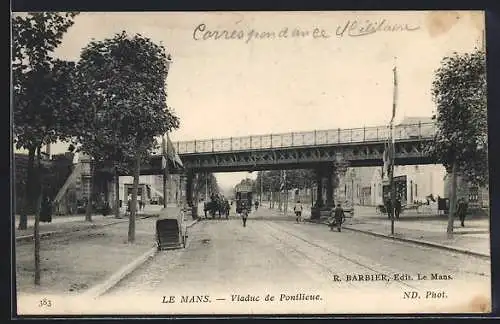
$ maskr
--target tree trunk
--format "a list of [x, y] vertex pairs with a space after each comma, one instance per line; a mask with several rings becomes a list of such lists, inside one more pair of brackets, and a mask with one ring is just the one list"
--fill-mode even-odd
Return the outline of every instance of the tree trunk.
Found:
[[118, 167], [115, 167], [115, 206], [114, 210], [115, 218], [120, 218], [120, 204], [119, 189], [120, 187], [119, 182], [119, 178]]
[[454, 162], [452, 168], [452, 172], [451, 177], [452, 175], [449, 202], [450, 200], [448, 219], [447, 233], [449, 237], [451, 237], [453, 233], [454, 220], [456, 208], [457, 194], [457, 177], [458, 167], [457, 162]]
[[36, 187], [38, 190], [38, 197], [36, 205], [35, 217], [34, 232], [34, 252], [35, 268], [34, 281], [35, 285], [40, 285], [41, 270], [40, 263], [40, 238], [39, 231], [40, 217], [42, 198], [43, 189], [42, 180], [41, 153], [41, 145], [37, 149], [37, 182]]
[[92, 222], [93, 200], [94, 192], [94, 180], [95, 168], [94, 164], [91, 160], [90, 163], [90, 176], [89, 193], [88, 202], [86, 208], [86, 210], [85, 221], [90, 222]]
[[137, 149], [135, 166], [133, 174], [133, 183], [132, 198], [130, 208], [129, 224], [128, 235], [128, 243], [135, 243], [135, 229], [136, 211], [138, 191], [139, 182], [141, 154], [140, 150]]
[[33, 193], [34, 169], [34, 162], [36, 150], [35, 148], [30, 148], [28, 156], [27, 175], [27, 179], [24, 190], [23, 207], [22, 205], [20, 219], [18, 227], [19, 230], [26, 230], [27, 228], [28, 213], [31, 213], [33, 210], [33, 201], [34, 197]]

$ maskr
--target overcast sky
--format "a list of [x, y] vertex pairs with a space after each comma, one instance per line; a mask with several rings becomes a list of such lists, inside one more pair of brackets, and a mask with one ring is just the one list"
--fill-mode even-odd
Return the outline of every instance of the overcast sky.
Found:
[[[174, 59], [168, 77], [168, 103], [180, 118], [182, 126], [170, 135], [173, 141], [305, 130], [385, 125], [389, 122], [392, 103], [392, 69], [395, 63], [398, 69], [399, 89], [397, 120], [409, 116], [431, 116], [434, 107], [430, 94], [433, 72], [439, 65], [441, 59], [455, 51], [469, 51], [480, 44], [485, 19], [481, 13], [451, 12], [438, 14], [425, 12], [357, 12], [231, 13], [80, 13], [55, 54], [67, 60], [78, 60], [81, 49], [92, 39], [103, 39], [125, 30], [131, 34], [139, 33], [163, 44]], [[199, 24], [205, 24], [205, 31], [242, 31], [243, 39], [203, 40], [203, 32], [194, 33]], [[377, 24], [384, 20], [381, 30], [365, 36], [350, 36], [348, 29], [342, 34], [344, 27], [355, 20], [360, 28], [370, 22]], [[219, 182], [226, 187], [250, 175], [247, 173], [218, 175]], [[259, 39], [254, 36], [248, 39], [252, 29], [256, 32], [275, 32], [274, 39]], [[406, 25], [414, 31], [385, 32], [384, 27]], [[291, 37], [294, 28], [310, 32], [307, 37]], [[67, 145], [54, 145], [51, 152], [56, 153], [66, 150]], [[279, 37], [284, 27], [288, 28], [288, 37]], [[328, 36], [317, 38], [312, 36], [315, 27], [319, 30], [314, 34]], [[355, 27], [350, 34], [360, 33], [360, 29]]]

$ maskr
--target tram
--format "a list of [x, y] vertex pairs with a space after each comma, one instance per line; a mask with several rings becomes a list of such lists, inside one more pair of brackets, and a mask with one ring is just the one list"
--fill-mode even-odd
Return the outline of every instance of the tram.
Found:
[[236, 211], [237, 213], [241, 213], [243, 209], [247, 209], [248, 212], [250, 212], [252, 208], [252, 189], [251, 185], [243, 184], [238, 184], [235, 191]]

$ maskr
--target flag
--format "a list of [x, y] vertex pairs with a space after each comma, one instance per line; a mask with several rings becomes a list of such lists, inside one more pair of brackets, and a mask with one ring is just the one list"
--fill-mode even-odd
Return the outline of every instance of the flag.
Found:
[[397, 74], [397, 70], [396, 65], [393, 69], [394, 88], [393, 89], [393, 107], [392, 112], [391, 125], [396, 115], [396, 108], [398, 96], [398, 87]]
[[179, 156], [175, 150], [174, 146], [169, 137], [167, 133], [166, 137], [166, 141], [165, 139], [165, 135], [162, 139], [162, 151], [163, 155], [162, 162], [162, 166], [164, 169], [167, 165], [167, 162], [165, 158], [164, 159], [165, 156], [171, 161], [174, 166], [175, 167], [184, 168], [182, 161]]
[[281, 171], [282, 174], [280, 187], [280, 191], [283, 191], [285, 189], [286, 179], [286, 171]]
[[162, 170], [164, 170], [167, 166], [167, 161], [165, 157], [165, 156], [162, 155]]
[[389, 166], [389, 147], [386, 141], [383, 155], [383, 164], [382, 175], [382, 179], [388, 174]]

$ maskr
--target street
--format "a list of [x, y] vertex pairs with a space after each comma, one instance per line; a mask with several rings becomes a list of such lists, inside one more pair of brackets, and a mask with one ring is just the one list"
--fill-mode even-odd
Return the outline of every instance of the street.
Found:
[[[304, 223], [296, 224], [293, 217], [274, 219], [269, 210], [262, 208], [250, 215], [246, 228], [235, 215], [229, 220], [205, 220], [190, 229], [187, 248], [183, 250], [162, 251], [107, 293], [107, 297], [143, 296], [163, 298], [170, 296], [207, 295], [211, 303], [224, 303], [240, 298], [271, 293], [285, 299], [282, 295], [314, 294], [318, 293], [323, 297], [311, 307], [303, 303], [299, 304], [307, 312], [314, 310], [345, 312], [349, 310], [367, 312], [382, 309], [399, 312], [423, 305], [408, 302], [402, 307], [405, 291], [418, 292], [423, 299], [431, 292], [443, 292], [445, 297], [427, 305], [440, 308], [439, 302], [458, 300], [465, 302], [474, 297], [457, 293], [466, 285], [468, 292], [476, 290], [489, 292], [490, 282], [490, 262], [448, 251], [388, 240], [350, 231], [332, 232], [324, 225]], [[218, 308], [199, 306], [175, 309], [190, 312], [213, 311]], [[345, 297], [340, 304], [331, 305], [332, 298], [338, 298], [339, 294]], [[253, 312], [252, 306], [247, 303], [241, 308], [230, 308]], [[294, 304], [289, 302], [284, 304], [289, 311], [294, 310]], [[260, 303], [256, 305], [259, 311], [267, 312]], [[385, 299], [374, 298], [383, 292]], [[371, 300], [369, 304], [363, 304], [364, 299]], [[222, 312], [227, 313], [224, 308], [219, 308]]]

